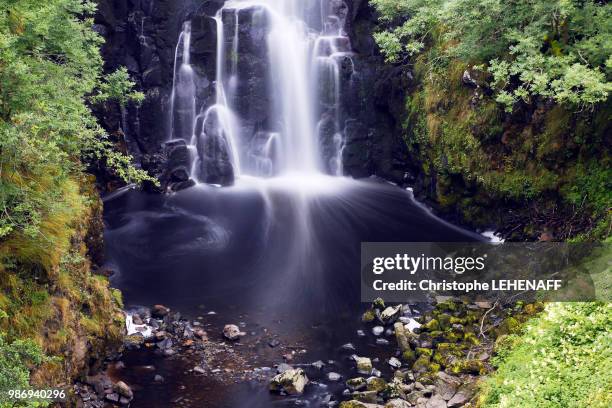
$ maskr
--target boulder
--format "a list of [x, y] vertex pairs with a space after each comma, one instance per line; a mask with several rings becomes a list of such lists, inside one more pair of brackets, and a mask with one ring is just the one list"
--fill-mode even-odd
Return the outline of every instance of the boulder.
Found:
[[362, 374], [369, 374], [372, 372], [373, 366], [370, 358], [364, 357], [357, 357], [356, 355], [355, 360], [357, 367], [358, 372]]
[[277, 392], [284, 392], [291, 395], [299, 395], [303, 393], [305, 388], [309, 381], [303, 370], [298, 368], [299, 369], [291, 369], [275, 376], [270, 383], [270, 390]]

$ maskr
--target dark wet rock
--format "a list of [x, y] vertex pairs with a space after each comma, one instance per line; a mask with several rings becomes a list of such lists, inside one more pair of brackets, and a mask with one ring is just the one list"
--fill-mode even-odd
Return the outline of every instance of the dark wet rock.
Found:
[[217, 110], [209, 111], [204, 121], [202, 131], [198, 138], [197, 142], [198, 158], [198, 178], [203, 182], [210, 184], [217, 184], [223, 186], [228, 186], [234, 184], [235, 170], [232, 161], [232, 154], [231, 145], [228, 136], [222, 127]]
[[268, 345], [273, 348], [277, 347], [282, 343], [277, 339], [272, 339], [268, 341]]
[[159, 318], [163, 318], [167, 315], [169, 314], [170, 310], [169, 308], [163, 305], [154, 305], [151, 310], [151, 313], [153, 317]]
[[165, 382], [165, 378], [162, 375], [156, 374], [153, 379], [154, 382], [157, 383], [161, 383]]

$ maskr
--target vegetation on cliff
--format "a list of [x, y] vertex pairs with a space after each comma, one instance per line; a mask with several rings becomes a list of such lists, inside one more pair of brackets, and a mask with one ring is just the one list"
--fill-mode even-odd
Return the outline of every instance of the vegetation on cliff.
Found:
[[389, 61], [412, 65], [416, 81], [407, 100], [406, 140], [413, 154], [421, 163], [434, 199], [447, 211], [454, 211], [471, 224], [504, 224], [506, 235], [516, 237], [568, 239], [579, 234], [584, 238], [601, 238], [609, 235], [612, 169], [610, 165], [610, 134], [612, 58], [612, 5], [595, 1], [528, 1], [506, 2], [498, 0], [472, 1], [372, 0], [387, 29], [376, 34], [376, 39]]
[[29, 371], [37, 367], [31, 379], [36, 384], [48, 386], [61, 384], [81, 371], [90, 356], [100, 353], [106, 343], [117, 339], [121, 328], [120, 295], [110, 290], [104, 277], [92, 275], [86, 242], [93, 242], [101, 237], [100, 225], [101, 205], [93, 188], [93, 181], [83, 174], [89, 162], [101, 161], [127, 182], [148, 179], [147, 175], [131, 166], [130, 157], [116, 151], [89, 110], [94, 103], [125, 103], [129, 100], [141, 100], [143, 95], [130, 91], [133, 86], [124, 69], [104, 78], [99, 50], [102, 40], [93, 30], [91, 17], [96, 4], [85, 0], [13, 1], [0, 0], [0, 356], [0, 391], [25, 385]]

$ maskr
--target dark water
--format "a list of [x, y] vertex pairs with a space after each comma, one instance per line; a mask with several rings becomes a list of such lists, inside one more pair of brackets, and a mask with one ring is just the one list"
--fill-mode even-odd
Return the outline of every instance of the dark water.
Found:
[[[466, 242], [481, 239], [478, 235], [454, 227], [432, 216], [404, 190], [378, 181], [357, 182], [344, 179], [322, 178], [282, 180], [265, 183], [253, 179], [233, 188], [196, 187], [171, 196], [150, 195], [133, 191], [105, 201], [106, 237], [108, 261], [118, 272], [112, 283], [123, 291], [126, 305], [165, 304], [193, 319], [199, 315], [214, 339], [225, 323], [243, 322], [248, 334], [242, 343], [255, 368], [282, 362], [281, 351], [254, 341], [274, 336], [283, 343], [308, 351], [295, 359], [299, 364], [332, 359], [337, 362], [322, 373], [311, 373], [310, 378], [318, 381], [330, 370], [351, 376], [352, 365], [338, 348], [349, 341], [355, 344], [359, 355], [387, 357], [394, 347], [376, 347], [374, 335], [357, 338], [356, 330], [360, 329], [359, 316], [364, 307], [360, 302], [359, 280], [360, 242], [365, 241], [424, 241]], [[127, 367], [121, 375], [136, 387], [135, 407], [195, 406], [200, 407], [255, 407], [294, 406], [296, 401], [270, 395], [264, 384], [243, 382], [228, 384], [218, 379], [184, 374], [186, 364], [139, 352], [126, 356]], [[323, 381], [324, 385], [312, 385], [303, 400], [312, 407], [321, 392], [342, 392], [342, 386]], [[167, 380], [163, 385], [152, 384], [150, 374], [139, 373], [137, 366], [154, 365]], [[189, 405], [172, 402], [183, 396], [189, 396]]]

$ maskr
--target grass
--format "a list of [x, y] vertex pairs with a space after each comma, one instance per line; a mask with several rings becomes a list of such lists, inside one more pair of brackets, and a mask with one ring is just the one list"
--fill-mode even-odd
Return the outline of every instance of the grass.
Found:
[[77, 375], [87, 361], [84, 351], [89, 350], [89, 357], [101, 356], [107, 347], [121, 338], [123, 323], [120, 294], [110, 289], [106, 278], [92, 274], [85, 241], [92, 217], [100, 212], [96, 205], [101, 205], [95, 195], [91, 180], [69, 178], [61, 185], [63, 201], [56, 203], [52, 211], [44, 216], [40, 223], [40, 234], [14, 233], [0, 247], [0, 308], [6, 316], [0, 320], [0, 333], [9, 342], [27, 339], [40, 347], [47, 356], [56, 358], [46, 359], [32, 371], [31, 382], [46, 387], [65, 382], [72, 376]]
[[612, 303], [549, 303], [542, 314], [527, 323], [522, 334], [507, 336], [493, 361], [497, 366], [497, 371], [482, 384], [478, 405], [483, 408], [504, 408], [519, 407], [532, 408], [591, 407], [595, 408], [612, 406], [612, 379], [609, 374], [612, 369]]

